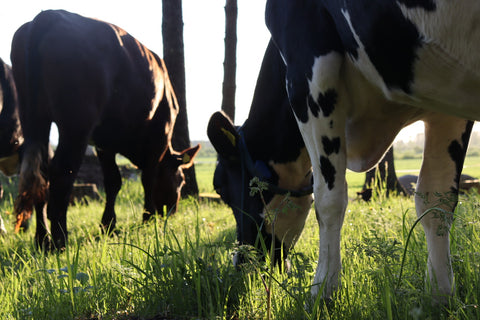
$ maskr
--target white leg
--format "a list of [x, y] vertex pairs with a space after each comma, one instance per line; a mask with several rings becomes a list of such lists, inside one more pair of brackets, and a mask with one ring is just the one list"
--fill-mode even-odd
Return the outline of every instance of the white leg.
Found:
[[[431, 209], [429, 213], [422, 218], [421, 222], [425, 232], [428, 250], [428, 272], [433, 294], [439, 301], [444, 301], [446, 297], [452, 294], [454, 289], [454, 281], [450, 255], [449, 231], [453, 220], [453, 211], [458, 201], [458, 180], [460, 176], [471, 128], [466, 121], [446, 116], [437, 116], [425, 122], [425, 143], [424, 158], [417, 185], [415, 199], [417, 216], [423, 215], [427, 210]], [[430, 208], [439, 208], [437, 210]]]
[[341, 268], [340, 245], [340, 234], [347, 202], [347, 193], [345, 177], [346, 166], [345, 131], [345, 114], [341, 104], [343, 99], [339, 91], [338, 82], [338, 76], [343, 57], [337, 53], [330, 53], [314, 60], [312, 68], [312, 78], [307, 81], [298, 81], [299, 74], [287, 76], [288, 81], [289, 97], [293, 108], [312, 163], [314, 178], [314, 190], [316, 214], [319, 227], [319, 252], [318, 263], [312, 289], [312, 295], [317, 296], [321, 287], [323, 287], [322, 297], [328, 298], [337, 287]]
[[[340, 244], [341, 236], [341, 230], [343, 223], [346, 206], [346, 185], [340, 178], [336, 180], [341, 184], [336, 191], [330, 192], [324, 192], [324, 197], [315, 204], [317, 220], [319, 225], [319, 252], [318, 263], [313, 283], [314, 285], [311, 291], [313, 296], [317, 296], [320, 288], [324, 285], [322, 297], [329, 298], [338, 286], [341, 268]], [[315, 194], [319, 194], [326, 188], [321, 188], [315, 187]]]

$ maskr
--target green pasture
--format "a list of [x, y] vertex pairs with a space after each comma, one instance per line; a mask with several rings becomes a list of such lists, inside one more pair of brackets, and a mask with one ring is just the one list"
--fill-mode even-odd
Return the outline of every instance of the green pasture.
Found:
[[[113, 237], [103, 235], [98, 227], [103, 209], [103, 201], [92, 201], [87, 205], [78, 204], [69, 208], [68, 221], [70, 241], [66, 252], [46, 255], [35, 250], [33, 243], [34, 225], [24, 234], [12, 234], [14, 218], [11, 214], [15, 195], [15, 179], [2, 179], [5, 195], [0, 205], [0, 211], [10, 234], [0, 238], [0, 319], [334, 319], [480, 319], [480, 197], [475, 193], [463, 195], [455, 213], [455, 220], [450, 236], [456, 287], [452, 297], [445, 305], [434, 305], [425, 281], [426, 245], [421, 224], [415, 226], [407, 244], [407, 239], [416, 219], [413, 199], [398, 197], [387, 199], [381, 194], [367, 204], [353, 197], [363, 183], [364, 175], [348, 172], [350, 199], [342, 232], [343, 271], [341, 286], [331, 301], [310, 301], [309, 289], [315, 270], [317, 255], [318, 231], [314, 214], [309, 216], [305, 229], [290, 257], [292, 268], [289, 272], [282, 272], [268, 263], [258, 262], [252, 254], [252, 260], [237, 271], [232, 264], [232, 256], [236, 249], [248, 253], [250, 248], [236, 246], [235, 241], [235, 223], [230, 210], [224, 204], [193, 199], [182, 200], [178, 211], [174, 216], [144, 225], [141, 221], [143, 200], [143, 192], [139, 181], [125, 180], [117, 202], [118, 231]], [[196, 172], [201, 192], [213, 192], [211, 184], [216, 159], [200, 157], [197, 161]], [[418, 173], [420, 159], [398, 160], [395, 165], [399, 175]], [[480, 157], [467, 158], [465, 173], [480, 177]]]
[[[214, 192], [212, 184], [213, 174], [215, 168], [216, 158], [211, 156], [209, 157], [203, 157], [196, 163], [196, 173], [200, 192]], [[396, 158], [395, 161], [395, 167], [398, 178], [403, 175], [418, 175], [421, 164], [421, 158], [406, 159]], [[349, 197], [355, 197], [356, 191], [360, 191], [363, 186], [365, 178], [365, 173], [357, 173], [347, 170], [347, 178], [349, 189]], [[480, 178], [480, 156], [476, 155], [477, 156], [468, 156], [465, 161], [463, 172], [464, 173], [474, 177]]]

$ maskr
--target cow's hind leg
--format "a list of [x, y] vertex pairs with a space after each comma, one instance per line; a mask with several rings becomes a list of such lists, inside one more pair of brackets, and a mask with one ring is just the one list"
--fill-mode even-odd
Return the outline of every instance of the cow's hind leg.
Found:
[[428, 271], [433, 295], [439, 301], [445, 301], [447, 297], [453, 293], [454, 285], [453, 275], [450, 257], [449, 236], [449, 231], [454, 218], [453, 213], [458, 200], [458, 190], [460, 177], [472, 127], [472, 122], [443, 115], [439, 115], [425, 121], [425, 144], [424, 157], [416, 189], [415, 201], [418, 217], [424, 215], [421, 220], [425, 232], [428, 249]]
[[108, 233], [112, 232], [115, 228], [116, 224], [115, 201], [119, 191], [120, 191], [122, 183], [120, 172], [115, 160], [115, 153], [97, 148], [97, 152], [103, 172], [106, 197], [105, 209], [102, 217], [101, 224], [102, 230]]
[[59, 126], [59, 143], [49, 169], [50, 184], [49, 191], [49, 201], [47, 209], [47, 216], [51, 223], [51, 233], [53, 242], [56, 249], [61, 249], [65, 247], [68, 238], [67, 229], [67, 218], [66, 216], [74, 181], [76, 177], [85, 153], [87, 145], [87, 140], [89, 136], [89, 130], [76, 130], [66, 131], [71, 128], [70, 126], [65, 130]]

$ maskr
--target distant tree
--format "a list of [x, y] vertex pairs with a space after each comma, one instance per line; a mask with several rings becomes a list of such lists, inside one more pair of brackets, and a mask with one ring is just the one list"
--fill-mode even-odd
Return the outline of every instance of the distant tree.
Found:
[[381, 190], [385, 190], [387, 198], [391, 193], [407, 195], [407, 193], [403, 186], [399, 182], [395, 171], [394, 160], [393, 145], [387, 152], [379, 164], [366, 173], [366, 177], [362, 191], [358, 193], [365, 201], [370, 200], [373, 192], [378, 192]]
[[224, 66], [223, 95], [221, 108], [230, 118], [233, 122], [235, 117], [235, 103], [236, 81], [236, 57], [237, 35], [237, 21], [238, 11], [237, 0], [226, 0], [225, 11], [225, 49]]
[[[174, 149], [180, 151], [191, 146], [189, 135], [186, 101], [186, 86], [183, 29], [182, 4], [182, 0], [162, 0], [162, 30], [164, 58], [174, 90], [176, 94], [180, 109], [174, 128], [172, 143]], [[194, 165], [189, 169], [184, 171], [186, 180], [186, 184], [182, 190], [182, 196], [194, 195], [198, 195], [198, 188]]]

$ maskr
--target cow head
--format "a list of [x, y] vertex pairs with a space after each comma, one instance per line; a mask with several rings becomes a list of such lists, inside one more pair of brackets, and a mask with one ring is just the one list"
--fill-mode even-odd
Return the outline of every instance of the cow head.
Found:
[[211, 118], [208, 127], [208, 136], [218, 154], [218, 160], [214, 175], [213, 185], [215, 190], [221, 197], [224, 202], [232, 208], [236, 220], [237, 228], [237, 239], [240, 244], [258, 245], [258, 241], [257, 236], [261, 230], [262, 220], [260, 213], [263, 212], [263, 205], [259, 195], [254, 195], [250, 198], [248, 185], [253, 177], [248, 173], [242, 158], [241, 147], [241, 137], [232, 123], [223, 113], [214, 113]]
[[[218, 160], [213, 183], [216, 191], [225, 203], [231, 207], [235, 217], [237, 226], [237, 239], [240, 245], [246, 244], [261, 248], [270, 249], [273, 241], [275, 250], [274, 256], [275, 262], [281, 263], [286, 256], [290, 247], [294, 245], [303, 228], [305, 219], [312, 203], [311, 192], [308, 188], [311, 184], [311, 177], [306, 179], [302, 176], [308, 186], [304, 190], [290, 191], [282, 188], [278, 183], [289, 173], [283, 174], [274, 163], [253, 160], [250, 155], [241, 131], [236, 129], [230, 120], [221, 111], [212, 115], [208, 127], [208, 136], [218, 154]], [[280, 212], [281, 208], [289, 206], [285, 201], [287, 193], [294, 193], [294, 208], [287, 209], [288, 212]], [[261, 181], [259, 185], [251, 184], [255, 176]], [[237, 255], [235, 262], [242, 262], [243, 257]], [[277, 221], [273, 229], [272, 220]], [[258, 192], [251, 192], [256, 188]]]
[[16, 91], [11, 68], [0, 59], [0, 170], [6, 175], [12, 175], [18, 173], [19, 157], [20, 148], [23, 142], [23, 137], [20, 125], [18, 110], [18, 103]]
[[176, 211], [181, 194], [181, 190], [185, 182], [185, 178], [183, 170], [190, 168], [193, 164], [194, 157], [195, 157], [200, 149], [200, 145], [186, 149], [181, 152], [174, 151], [171, 146], [168, 148], [164, 156], [157, 167], [157, 177], [154, 188], [154, 199], [157, 212], [163, 215], [165, 205], [167, 214], [175, 213]]

